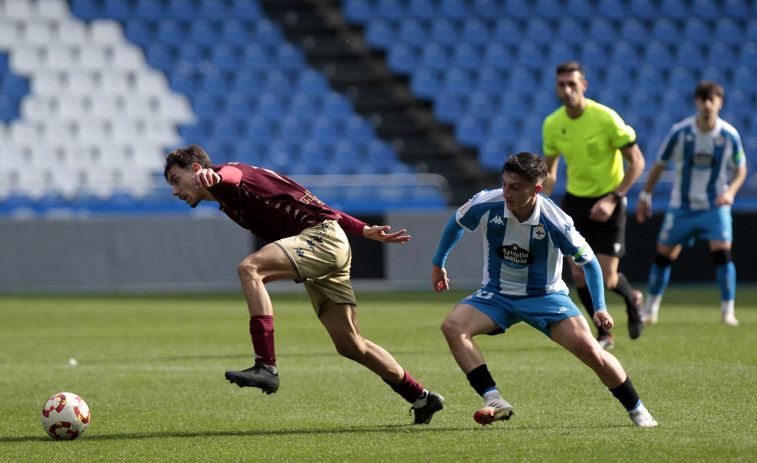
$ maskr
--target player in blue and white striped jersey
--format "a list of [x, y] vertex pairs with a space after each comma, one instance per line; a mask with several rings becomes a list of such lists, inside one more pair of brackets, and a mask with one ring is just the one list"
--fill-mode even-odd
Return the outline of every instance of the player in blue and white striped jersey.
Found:
[[[692, 246], [697, 238], [707, 239], [717, 270], [717, 281], [720, 288], [722, 321], [729, 325], [739, 325], [734, 313], [736, 275], [731, 253], [732, 235], [731, 206], [738, 191], [744, 182], [747, 172], [745, 156], [739, 134], [732, 125], [717, 116], [724, 102], [724, 89], [715, 81], [701, 81], [693, 93], [698, 113], [679, 122], [673, 126], [660, 148], [657, 161], [653, 165], [636, 207], [637, 220], [642, 223], [652, 216], [651, 197], [656, 184], [669, 162], [674, 162], [675, 180], [669, 205], [658, 237], [656, 258], [650, 271], [644, 316], [647, 323], [656, 323], [663, 294], [668, 282], [672, 264], [678, 257], [684, 245]], [[728, 168], [733, 170], [730, 185], [728, 178]]]
[[548, 198], [540, 193], [547, 171], [543, 158], [531, 153], [520, 153], [507, 159], [502, 172], [503, 188], [480, 192], [459, 209], [448, 222], [433, 260], [431, 281], [436, 292], [449, 289], [449, 282], [444, 264], [450, 251], [466, 230], [481, 228], [484, 234], [484, 280], [480, 289], [457, 304], [441, 326], [453, 356], [473, 387], [484, 399], [484, 407], [474, 413], [474, 420], [483, 425], [510, 418], [514, 408], [502, 398], [473, 337], [482, 334], [500, 334], [516, 323], [523, 321], [542, 332], [572, 353], [592, 369], [627, 410], [635, 425], [648, 428], [657, 424], [642, 403], [637, 392], [618, 360], [611, 354], [601, 348], [581, 313], [568, 295], [568, 289], [561, 277], [563, 256], [570, 256], [584, 271], [595, 309], [593, 322], [608, 329], [613, 326], [613, 320], [606, 308], [601, 267], [591, 248], [574, 226], [572, 219]]

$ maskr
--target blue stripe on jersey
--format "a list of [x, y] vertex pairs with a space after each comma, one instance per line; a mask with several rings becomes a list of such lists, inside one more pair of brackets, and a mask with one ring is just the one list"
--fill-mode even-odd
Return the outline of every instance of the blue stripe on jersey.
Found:
[[721, 171], [723, 168], [722, 161], [726, 145], [724, 142], [722, 145], [714, 147], [712, 172], [707, 185], [707, 196], [711, 207], [715, 206], [714, 202], [718, 194], [717, 189], [717, 184]]
[[[507, 228], [507, 220], [503, 220], [499, 227], [489, 223], [486, 229], [486, 233], [485, 242], [488, 247], [487, 259], [488, 279], [489, 277], [488, 285], [495, 288], [499, 291], [502, 290], [500, 276], [501, 274], [502, 260], [499, 256], [498, 251], [499, 246], [504, 245], [504, 239]], [[493, 218], [490, 212], [487, 216], [487, 222]]]
[[692, 162], [695, 152], [694, 154], [695, 137], [691, 136], [692, 132], [691, 127], [686, 127], [683, 131], [684, 142], [683, 153], [683, 159], [681, 185], [680, 191], [681, 195], [681, 207], [684, 209], [690, 209], [690, 188], [693, 166]]
[[[530, 265], [528, 269], [528, 276], [526, 288], [526, 293], [530, 295], [541, 295], [546, 294], [546, 288], [548, 275], [546, 265]], [[529, 251], [533, 254], [535, 263], [549, 263], [549, 247], [550, 241], [546, 237], [539, 239], [535, 239], [534, 230], [538, 227], [531, 226], [531, 236], [529, 244]], [[543, 225], [547, 221], [543, 214], [540, 217], [540, 221]]]

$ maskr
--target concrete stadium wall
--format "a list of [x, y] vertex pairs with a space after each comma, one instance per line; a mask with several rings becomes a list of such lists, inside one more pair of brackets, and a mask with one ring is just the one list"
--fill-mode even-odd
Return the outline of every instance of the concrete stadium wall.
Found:
[[[235, 268], [237, 263], [260, 246], [250, 234], [223, 216], [201, 218], [185, 217], [161, 218], [150, 217], [67, 220], [0, 220], [0, 292], [69, 291], [146, 292], [228, 290], [240, 290]], [[350, 235], [353, 248], [353, 276], [356, 286], [401, 289], [430, 288], [431, 261], [443, 230], [453, 211], [420, 214], [390, 213], [383, 217], [359, 217], [369, 222], [392, 225], [394, 230], [407, 228], [413, 239], [406, 245], [387, 245]], [[650, 264], [654, 258], [654, 244], [662, 217], [656, 215], [650, 224], [640, 225], [629, 217], [628, 236], [629, 255], [621, 263], [621, 270], [634, 282], [645, 285]], [[475, 289], [482, 278], [482, 237], [480, 233], [465, 233], [446, 263], [453, 289]], [[739, 281], [757, 282], [757, 267], [753, 263], [757, 253], [757, 242], [749, 237], [757, 227], [757, 214], [734, 214], [734, 257]], [[715, 282], [715, 270], [705, 243], [698, 243], [694, 248], [684, 250], [671, 275], [671, 282]], [[289, 289], [292, 282], [282, 282], [276, 286]]]

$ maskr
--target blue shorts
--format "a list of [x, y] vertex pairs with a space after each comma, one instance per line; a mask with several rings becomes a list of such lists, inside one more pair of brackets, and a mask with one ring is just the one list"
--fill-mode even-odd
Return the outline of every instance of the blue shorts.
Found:
[[679, 245], [693, 246], [697, 238], [732, 242], [732, 217], [730, 213], [731, 209], [725, 206], [709, 210], [696, 211], [682, 210], [668, 210], [666, 214], [658, 236], [658, 241], [663, 244], [671, 246]]
[[505, 295], [495, 291], [491, 291], [484, 287], [459, 302], [472, 305], [492, 319], [501, 328], [487, 334], [494, 335], [503, 333], [511, 326], [522, 321], [537, 329], [550, 337], [549, 324], [582, 314], [567, 294], [558, 292], [545, 295], [528, 296], [517, 296]]

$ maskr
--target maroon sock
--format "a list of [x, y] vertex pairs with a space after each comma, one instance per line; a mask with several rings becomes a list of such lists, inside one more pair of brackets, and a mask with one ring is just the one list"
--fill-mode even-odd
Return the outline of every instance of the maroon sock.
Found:
[[251, 316], [249, 327], [255, 354], [255, 359], [256, 363], [261, 363], [269, 365], [276, 365], [274, 341], [274, 328], [272, 315]]
[[407, 371], [403, 369], [404, 375], [403, 380], [397, 385], [392, 384], [385, 380], [395, 392], [402, 396], [406, 400], [411, 403], [415, 402], [422, 394], [424, 390], [423, 386], [412, 377]]

